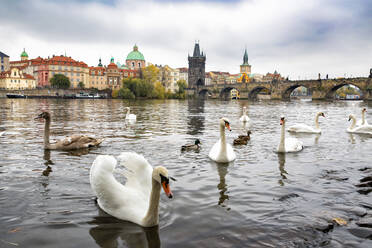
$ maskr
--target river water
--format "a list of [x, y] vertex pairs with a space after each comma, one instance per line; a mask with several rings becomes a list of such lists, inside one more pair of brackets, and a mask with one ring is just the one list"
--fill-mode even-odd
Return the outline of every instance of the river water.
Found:
[[[371, 194], [357, 192], [362, 188], [356, 187], [360, 179], [372, 174], [372, 137], [364, 135], [351, 135], [346, 132], [349, 114], [353, 112], [359, 119], [362, 106], [367, 108], [367, 119], [372, 123], [372, 104], [364, 102], [266, 101], [257, 102], [239, 101], [190, 101], [164, 100], [123, 101], [119, 100], [55, 100], [33, 99], [0, 99], [0, 132], [6, 131], [0, 138], [0, 247], [276, 247], [372, 247], [372, 229], [357, 224], [372, 218], [372, 205]], [[146, 228], [113, 218], [102, 212], [96, 204], [89, 182], [89, 169], [96, 156], [100, 154], [118, 155], [125, 151], [134, 151], [142, 154], [153, 166], [164, 165], [177, 181], [170, 181], [174, 199], [168, 199], [162, 191], [160, 202], [160, 222], [158, 227]], [[219, 117], [230, 118], [232, 132], [227, 133], [227, 142], [232, 143], [233, 139], [245, 131], [238, 121], [243, 106], [247, 106], [252, 125], [251, 139], [246, 146], [234, 147], [238, 159], [229, 164], [218, 164], [208, 158], [209, 150], [219, 138]], [[33, 120], [43, 109], [52, 113], [51, 140], [78, 133], [105, 138], [101, 146], [87, 151], [71, 152], [43, 150], [43, 123]], [[305, 150], [294, 154], [278, 155], [275, 150], [279, 142], [280, 130], [279, 119], [283, 113], [287, 118], [287, 126], [301, 121], [313, 126], [314, 114], [323, 110], [327, 118], [320, 117], [321, 135], [301, 135], [296, 137], [304, 142]], [[202, 141], [202, 149], [198, 152], [181, 153], [180, 146], [186, 143], [192, 143], [197, 137]], [[126, 105], [131, 107], [131, 112], [137, 115], [137, 122], [133, 124], [124, 122]], [[349, 223], [345, 226], [333, 224], [332, 219], [337, 217], [345, 220]], [[118, 175], [117, 179], [123, 182], [122, 176]]]

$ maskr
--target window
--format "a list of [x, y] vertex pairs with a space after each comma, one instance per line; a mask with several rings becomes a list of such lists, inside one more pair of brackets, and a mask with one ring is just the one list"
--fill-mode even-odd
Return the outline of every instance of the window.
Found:
[[132, 66], [134, 69], [135, 65], [135, 62], [132, 62]]
[[141, 63], [139, 61], [138, 65], [139, 69], [141, 67]]
[[14, 72], [14, 76], [18, 75], [17, 74], [15, 70]]

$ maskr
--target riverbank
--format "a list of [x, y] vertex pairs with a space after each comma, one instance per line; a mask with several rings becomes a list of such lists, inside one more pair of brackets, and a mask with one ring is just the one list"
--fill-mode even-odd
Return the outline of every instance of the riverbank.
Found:
[[66, 90], [60, 89], [32, 89], [28, 90], [0, 90], [0, 98], [7, 98], [7, 95], [12, 95], [12, 98], [64, 98], [68, 99], [89, 98], [111, 98], [111, 91], [107, 90], [102, 90], [80, 89], [70, 89]]

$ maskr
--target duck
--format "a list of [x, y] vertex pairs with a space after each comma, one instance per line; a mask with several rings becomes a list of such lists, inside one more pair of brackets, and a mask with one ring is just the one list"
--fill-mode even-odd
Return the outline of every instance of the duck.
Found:
[[321, 133], [321, 129], [319, 126], [319, 116], [325, 117], [325, 114], [322, 112], [318, 112], [315, 117], [315, 127], [312, 127], [302, 123], [298, 124], [296, 124], [288, 128], [289, 133], [290, 132], [299, 133], [310, 133], [319, 134]]
[[303, 143], [297, 139], [295, 138], [285, 138], [285, 124], [286, 120], [284, 116], [281, 116], [280, 121], [281, 129], [281, 133], [280, 142], [277, 149], [277, 152], [280, 153], [298, 152], [302, 150], [303, 148]]
[[249, 122], [250, 120], [248, 116], [246, 114], [246, 108], [244, 105], [243, 110], [243, 114], [240, 118], [239, 120], [242, 122]]
[[200, 147], [201, 143], [199, 139], [196, 139], [194, 143], [195, 144], [188, 144], [184, 145], [181, 147], [181, 151], [189, 151], [193, 150], [195, 151], [199, 151], [201, 147], [201, 145]]
[[233, 144], [234, 145], [246, 145], [250, 139], [250, 137], [251, 131], [247, 131], [247, 135], [239, 135], [238, 138], [234, 139]]
[[231, 145], [226, 143], [225, 130], [226, 127], [230, 132], [231, 130], [230, 125], [230, 121], [226, 118], [222, 118], [219, 120], [220, 132], [220, 138], [214, 145], [210, 151], [209, 154], [210, 159], [220, 163], [226, 163], [234, 161], [236, 157], [235, 153]]
[[358, 120], [356, 124], [356, 126], [358, 126], [369, 125], [366, 119], [365, 118], [365, 114], [367, 110], [365, 109], [367, 108], [363, 108], [361, 112], [361, 116], [362, 116], [361, 120]]
[[36, 120], [44, 119], [45, 121], [44, 134], [44, 149], [51, 150], [73, 150], [85, 148], [95, 147], [99, 145], [103, 142], [104, 139], [98, 139], [91, 137], [83, 135], [73, 135], [65, 138], [56, 142], [57, 143], [50, 144], [50, 129], [51, 117], [50, 113], [46, 112], [42, 112], [42, 113], [38, 115], [35, 119]]
[[354, 115], [351, 114], [350, 113], [348, 121], [352, 120], [352, 123], [348, 129], [347, 127], [347, 132], [351, 133], [368, 134], [372, 134], [372, 125], [368, 125], [356, 126], [356, 117], [355, 119]]
[[[124, 152], [119, 155], [117, 160], [114, 156], [108, 155], [98, 155], [94, 161], [90, 169], [90, 184], [93, 192], [97, 198], [97, 202], [100, 208], [108, 214], [121, 220], [129, 221], [144, 227], [150, 227], [158, 225], [159, 221], [159, 203], [161, 186], [168, 198], [174, 198], [170, 188], [168, 170], [162, 166], [157, 166], [153, 168], [143, 156], [133, 152]], [[127, 169], [123, 173], [127, 180], [124, 185], [117, 181], [113, 175], [118, 162]]]
[[125, 119], [127, 120], [136, 121], [136, 115], [135, 114], [131, 114], [130, 111], [130, 107], [126, 107], [127, 111]]

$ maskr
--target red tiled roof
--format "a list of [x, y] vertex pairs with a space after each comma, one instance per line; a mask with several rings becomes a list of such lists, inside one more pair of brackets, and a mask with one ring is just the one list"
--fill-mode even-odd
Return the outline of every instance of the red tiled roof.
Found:
[[25, 73], [23, 73], [23, 74], [26, 79], [30, 79], [35, 80], [35, 79], [32, 75]]
[[117, 69], [118, 68], [116, 64], [115, 63], [111, 63], [106, 67], [112, 69]]
[[188, 68], [184, 67], [180, 68], [178, 68], [181, 73], [183, 73], [188, 72]]

